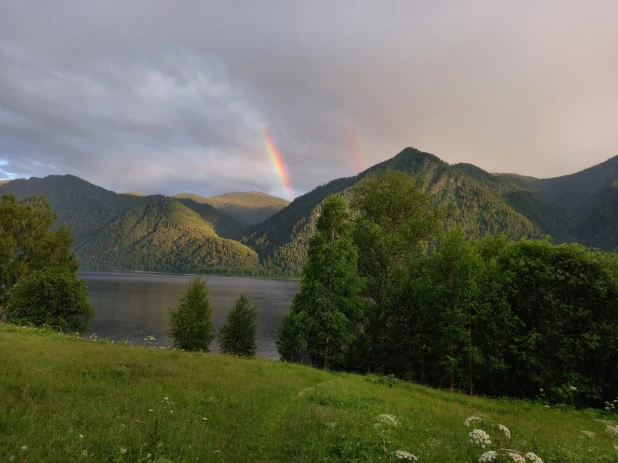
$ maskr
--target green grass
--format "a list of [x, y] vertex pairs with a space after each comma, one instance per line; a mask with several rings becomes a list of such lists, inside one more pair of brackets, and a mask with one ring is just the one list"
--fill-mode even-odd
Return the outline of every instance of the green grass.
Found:
[[[378, 378], [328, 372], [266, 360], [242, 360], [221, 355], [195, 354], [97, 342], [61, 335], [47, 331], [0, 325], [0, 462], [13, 460], [24, 462], [89, 462], [93, 461], [144, 462], [164, 457], [174, 462], [362, 462], [395, 461], [392, 452], [401, 449], [419, 456], [421, 463], [475, 462], [483, 451], [470, 445], [463, 422], [471, 414], [483, 414], [509, 427], [513, 438], [503, 446], [537, 453], [547, 462], [592, 462], [604, 455], [614, 455], [599, 412], [551, 408], [510, 400], [489, 400], [402, 383], [386, 384]], [[401, 426], [381, 431], [375, 428], [376, 416], [387, 413], [396, 416]], [[489, 434], [499, 443], [498, 432], [488, 429]], [[589, 439], [580, 432], [584, 430], [597, 434]]]

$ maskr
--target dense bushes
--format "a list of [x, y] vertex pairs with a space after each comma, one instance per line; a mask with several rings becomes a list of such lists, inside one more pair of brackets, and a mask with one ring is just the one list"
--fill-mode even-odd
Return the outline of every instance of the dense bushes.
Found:
[[24, 324], [31, 324], [37, 326], [48, 326], [66, 332], [81, 332], [88, 328], [90, 320], [94, 315], [94, 311], [88, 300], [88, 293], [85, 282], [79, 280], [74, 272], [58, 270], [48, 270], [44, 271], [36, 271], [19, 280], [12, 290], [10, 300], [6, 310], [7, 321], [11, 323]]
[[[503, 235], [467, 241], [462, 227], [454, 227], [447, 232], [438, 232], [435, 223], [439, 215], [430, 212], [426, 195], [411, 180], [407, 185], [398, 173], [384, 173], [363, 183], [352, 199], [355, 243], [359, 256], [357, 271], [363, 280], [363, 301], [357, 304], [363, 316], [355, 316], [355, 336], [338, 367], [348, 370], [389, 374], [430, 385], [475, 393], [533, 398], [541, 394], [551, 400], [585, 403], [618, 395], [618, 256], [588, 249], [580, 245], [554, 245], [548, 240], [508, 241]], [[324, 366], [310, 355], [312, 345], [299, 342], [299, 327], [289, 317], [283, 325], [279, 340], [282, 358], [292, 360], [310, 360], [314, 365]], [[417, 205], [416, 209], [406, 202], [406, 196]], [[310, 283], [306, 271], [302, 284]], [[312, 269], [313, 279], [320, 278]], [[424, 245], [427, 252], [417, 252]]]

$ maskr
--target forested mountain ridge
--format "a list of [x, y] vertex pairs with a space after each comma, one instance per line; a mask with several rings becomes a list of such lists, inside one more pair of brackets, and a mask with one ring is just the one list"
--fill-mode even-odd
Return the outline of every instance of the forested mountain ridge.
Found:
[[258, 192], [234, 192], [207, 198], [199, 195], [188, 193], [179, 193], [171, 197], [177, 199], [190, 199], [198, 203], [209, 204], [228, 215], [244, 226], [249, 226], [254, 225], [263, 221], [291, 203], [284, 199]]
[[540, 237], [543, 233], [532, 221], [520, 213], [505, 201], [499, 191], [467, 174], [464, 170], [450, 165], [433, 155], [411, 148], [407, 148], [395, 157], [376, 165], [354, 177], [339, 179], [319, 187], [295, 200], [287, 207], [264, 222], [248, 229], [246, 234], [241, 241], [256, 250], [261, 259], [268, 265], [273, 265], [292, 273], [297, 272], [306, 263], [306, 250], [308, 239], [312, 236], [317, 216], [322, 202], [330, 193], [342, 193], [347, 197], [349, 188], [368, 175], [387, 170], [403, 171], [425, 184], [437, 205], [445, 206], [448, 212], [448, 224], [457, 223], [462, 225], [470, 237], [482, 236], [488, 233], [505, 233], [509, 238], [516, 239], [523, 237]]
[[[58, 216], [58, 224], [67, 224], [74, 234], [80, 254], [89, 263], [116, 262], [102, 247], [114, 242], [113, 235], [123, 229], [140, 241], [150, 234], [172, 236], [171, 225], [191, 228], [187, 240], [192, 243], [198, 232], [211, 241], [212, 233], [219, 239], [225, 238], [236, 239], [256, 252], [263, 265], [296, 276], [305, 263], [308, 240], [313, 234], [321, 203], [332, 193], [341, 193], [348, 198], [351, 187], [364, 178], [384, 170], [404, 171], [423, 183], [431, 193], [435, 204], [444, 206], [448, 213], [446, 225], [460, 223], [469, 237], [501, 233], [512, 239], [549, 235], [557, 242], [576, 242], [606, 250], [618, 250], [618, 156], [598, 165], [574, 174], [550, 179], [540, 179], [512, 174], [492, 174], [470, 164], [463, 163], [451, 165], [431, 154], [408, 147], [393, 158], [376, 165], [353, 177], [337, 179], [320, 186], [290, 202], [260, 193], [232, 193], [211, 198], [185, 193], [176, 195], [168, 200], [197, 214], [204, 224], [193, 228], [185, 210], [167, 207], [162, 209], [188, 220], [171, 220], [158, 232], [150, 231], [144, 235], [129, 233], [131, 223], [155, 223], [155, 209], [172, 204], [160, 201], [167, 198], [160, 195], [143, 196], [133, 193], [119, 194], [91, 184], [73, 175], [54, 176], [0, 182], [0, 193], [14, 193], [20, 198], [35, 195], [47, 197]], [[243, 247], [229, 251], [231, 266], [241, 265], [240, 258], [246, 258], [246, 266], [254, 265], [255, 256]], [[230, 243], [213, 246], [209, 241], [207, 255], [216, 255]], [[176, 248], [163, 245], [158, 253], [171, 252]], [[129, 263], [123, 257], [122, 268], [130, 268]], [[260, 214], [265, 214], [266, 219], [255, 224]], [[152, 261], [139, 253], [140, 262]], [[192, 245], [177, 247], [185, 252]]]
[[132, 270], [201, 273], [206, 273], [217, 267], [242, 267], [257, 266], [258, 258], [254, 251], [236, 241], [222, 238], [217, 235], [213, 226], [205, 221], [199, 214], [175, 200], [168, 198], [161, 198], [145, 206], [136, 208], [117, 221], [108, 226], [95, 236], [77, 245], [76, 250], [84, 268], [116, 270]]

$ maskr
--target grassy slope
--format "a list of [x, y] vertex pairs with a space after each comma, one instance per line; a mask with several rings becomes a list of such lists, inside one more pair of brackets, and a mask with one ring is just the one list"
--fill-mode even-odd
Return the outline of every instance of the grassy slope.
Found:
[[[473, 462], [482, 451], [472, 451], [463, 422], [470, 414], [483, 413], [510, 427], [513, 437], [509, 447], [536, 452], [547, 462], [591, 462], [612, 449], [603, 433], [604, 425], [594, 420], [591, 413], [568, 411], [513, 401], [482, 399], [405, 384], [388, 387], [359, 376], [333, 373], [266, 360], [243, 360], [217, 355], [192, 354], [130, 346], [103, 344], [42, 331], [4, 325], [0, 327], [0, 462], [16, 454], [15, 462], [117, 461], [130, 462], [146, 461], [146, 454], [160, 452], [176, 463], [200, 461], [225, 462], [245, 462], [390, 461], [380, 449], [383, 443], [374, 425], [376, 416], [385, 412], [397, 416], [402, 426], [389, 432], [389, 450], [405, 449], [419, 456], [421, 462]], [[598, 433], [587, 443], [582, 436], [581, 430]]]

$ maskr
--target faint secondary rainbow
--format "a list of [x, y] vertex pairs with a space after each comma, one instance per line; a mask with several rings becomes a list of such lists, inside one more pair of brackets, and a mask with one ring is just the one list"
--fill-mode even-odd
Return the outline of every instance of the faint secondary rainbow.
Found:
[[365, 151], [363, 141], [358, 131], [352, 123], [344, 120], [343, 127], [344, 136], [347, 148], [354, 158], [355, 168], [360, 172], [366, 170], [370, 164], [366, 150]]
[[261, 134], [262, 136], [271, 161], [272, 165], [280, 180], [286, 192], [288, 199], [292, 200], [292, 188], [288, 172], [282, 156], [269, 133], [265, 130], [262, 130]]

